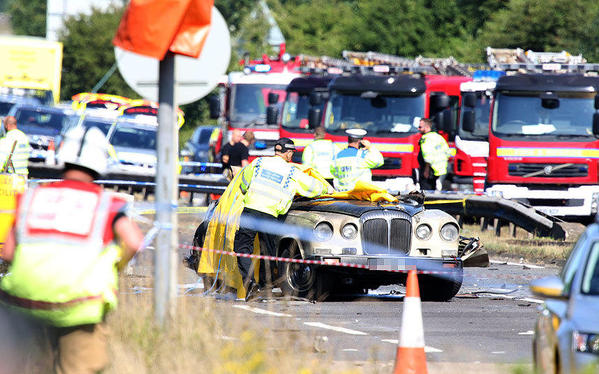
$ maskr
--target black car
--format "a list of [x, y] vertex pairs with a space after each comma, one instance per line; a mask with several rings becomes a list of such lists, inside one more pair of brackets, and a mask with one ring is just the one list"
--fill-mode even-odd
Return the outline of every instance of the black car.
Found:
[[[188, 157], [188, 161], [206, 163], [214, 162], [214, 155], [211, 154], [210, 145], [210, 141], [213, 131], [218, 128], [214, 126], [199, 126], [194, 132], [189, 140], [185, 144], [181, 152], [182, 159]], [[210, 171], [210, 168], [203, 166], [183, 166], [182, 173], [189, 174], [194, 173], [201, 173]]]

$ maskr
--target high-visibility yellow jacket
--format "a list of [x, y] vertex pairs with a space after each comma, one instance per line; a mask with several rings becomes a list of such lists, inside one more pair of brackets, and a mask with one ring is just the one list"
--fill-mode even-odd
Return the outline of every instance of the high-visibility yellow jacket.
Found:
[[242, 170], [240, 187], [244, 195], [244, 207], [267, 213], [275, 217], [287, 213], [296, 193], [306, 197], [315, 197], [326, 193], [329, 187], [319, 180], [304, 173], [291, 163], [289, 163], [279, 156], [261, 157], [256, 159]]
[[106, 312], [116, 307], [117, 272], [116, 265], [121, 254], [120, 248], [114, 243], [112, 224], [117, 214], [122, 211], [126, 202], [120, 197], [94, 184], [66, 180], [27, 190], [20, 201], [15, 228], [17, 243], [9, 272], [0, 282], [0, 300], [4, 303], [54, 326], [63, 327], [97, 323], [102, 321]]
[[325, 178], [329, 179], [333, 178], [330, 170], [333, 159], [339, 150], [330, 139], [317, 139], [305, 147], [302, 156], [302, 164], [310, 167], [314, 169], [318, 172]]
[[14, 150], [12, 153], [11, 161], [14, 168], [14, 173], [27, 177], [28, 175], [28, 161], [30, 154], [30, 144], [27, 135], [18, 129], [14, 129], [7, 132], [5, 137], [0, 139], [0, 162], [2, 166], [2, 170], [6, 170], [11, 173], [13, 172], [11, 168], [6, 169], [6, 164], [13, 148], [13, 144], [15, 144]]
[[445, 175], [447, 173], [448, 161], [450, 154], [450, 150], [448, 145], [444, 138], [436, 132], [430, 131], [429, 133], [423, 134], [419, 142], [420, 146], [420, 151], [425, 162], [431, 166], [435, 176]]
[[370, 169], [378, 167], [382, 165], [384, 161], [382, 154], [372, 144], [369, 150], [349, 147], [339, 152], [334, 158], [330, 169], [334, 179], [334, 186], [337, 191], [348, 191], [353, 189], [357, 181], [361, 181], [370, 183], [372, 180], [372, 174]]

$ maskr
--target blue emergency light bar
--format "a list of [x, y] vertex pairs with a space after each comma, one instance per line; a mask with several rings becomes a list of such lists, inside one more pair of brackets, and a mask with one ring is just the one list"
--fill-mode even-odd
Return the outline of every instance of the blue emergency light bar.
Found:
[[476, 70], [472, 76], [473, 80], [478, 81], [496, 81], [502, 76], [506, 75], [507, 74], [503, 71], [491, 70]]

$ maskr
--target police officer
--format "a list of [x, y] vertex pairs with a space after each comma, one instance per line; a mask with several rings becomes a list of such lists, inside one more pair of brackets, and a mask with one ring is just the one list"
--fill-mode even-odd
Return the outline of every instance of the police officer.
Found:
[[[0, 301], [4, 307], [8, 305], [42, 323], [42, 336], [47, 336], [55, 352], [54, 371], [61, 373], [90, 373], [102, 370], [108, 364], [105, 318], [106, 312], [117, 307], [117, 268], [123, 268], [141, 246], [144, 237], [137, 225], [125, 215], [126, 200], [92, 182], [106, 170], [108, 145], [104, 134], [94, 126], [88, 130], [78, 127], [67, 132], [57, 155], [59, 162], [64, 163], [63, 180], [31, 188], [19, 199], [16, 221], [2, 251], [2, 258], [11, 263], [9, 271], [0, 283]], [[6, 313], [6, 308], [0, 308], [0, 313]]]
[[[275, 157], [259, 157], [242, 170], [240, 187], [243, 194], [244, 206], [240, 219], [239, 229], [236, 234], [234, 241], [234, 252], [241, 254], [253, 254], [253, 245], [256, 232], [259, 236], [261, 250], [268, 255], [276, 255], [276, 229], [279, 223], [278, 218], [287, 213], [295, 195], [299, 194], [306, 197], [315, 197], [329, 192], [333, 192], [332, 187], [304, 173], [291, 163], [292, 158], [295, 148], [293, 141], [287, 138], [280, 138], [275, 145]], [[250, 258], [238, 257], [238, 267], [246, 288], [246, 300], [251, 299], [260, 290], [257, 284], [252, 278], [252, 262]], [[265, 273], [261, 267], [260, 276], [261, 280], [265, 280]]]
[[314, 141], [307, 145], [304, 149], [302, 156], [302, 164], [306, 165], [314, 169], [332, 184], [333, 177], [330, 171], [333, 159], [338, 150], [332, 141], [324, 138], [325, 136], [325, 129], [322, 127], [317, 127], [314, 132]]
[[0, 141], [0, 162], [2, 166], [2, 171], [17, 174], [27, 178], [28, 176], [28, 161], [30, 154], [30, 145], [27, 135], [17, 128], [17, 122], [15, 116], [7, 116], [4, 120], [4, 126], [6, 134]]
[[419, 142], [420, 150], [418, 157], [420, 168], [420, 185], [423, 190], [442, 190], [442, 186], [447, 174], [448, 161], [450, 154], [449, 147], [445, 139], [435, 131], [432, 131], [432, 120], [427, 118], [422, 118], [419, 124], [419, 131], [422, 135]]
[[382, 165], [384, 161], [382, 154], [367, 140], [362, 138], [368, 133], [362, 129], [350, 129], [346, 131], [348, 138], [348, 147], [335, 155], [330, 171], [333, 176], [335, 189], [341, 191], [348, 191], [353, 189], [357, 181], [372, 182], [372, 175], [370, 169], [378, 167]]

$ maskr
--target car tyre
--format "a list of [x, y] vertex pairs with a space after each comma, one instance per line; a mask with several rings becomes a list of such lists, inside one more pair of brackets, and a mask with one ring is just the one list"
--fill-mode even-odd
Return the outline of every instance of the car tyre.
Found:
[[[279, 261], [277, 268], [279, 276], [278, 284], [284, 296], [306, 298], [310, 300], [315, 300], [322, 301], [328, 296], [329, 280], [328, 274], [320, 269], [317, 265]], [[302, 259], [302, 255], [298, 247], [297, 242], [293, 241], [280, 252], [280, 257], [296, 259]]]
[[418, 276], [421, 299], [424, 301], [450, 301], [460, 290], [463, 280], [463, 270], [459, 269], [443, 277], [435, 275], [422, 274]]

